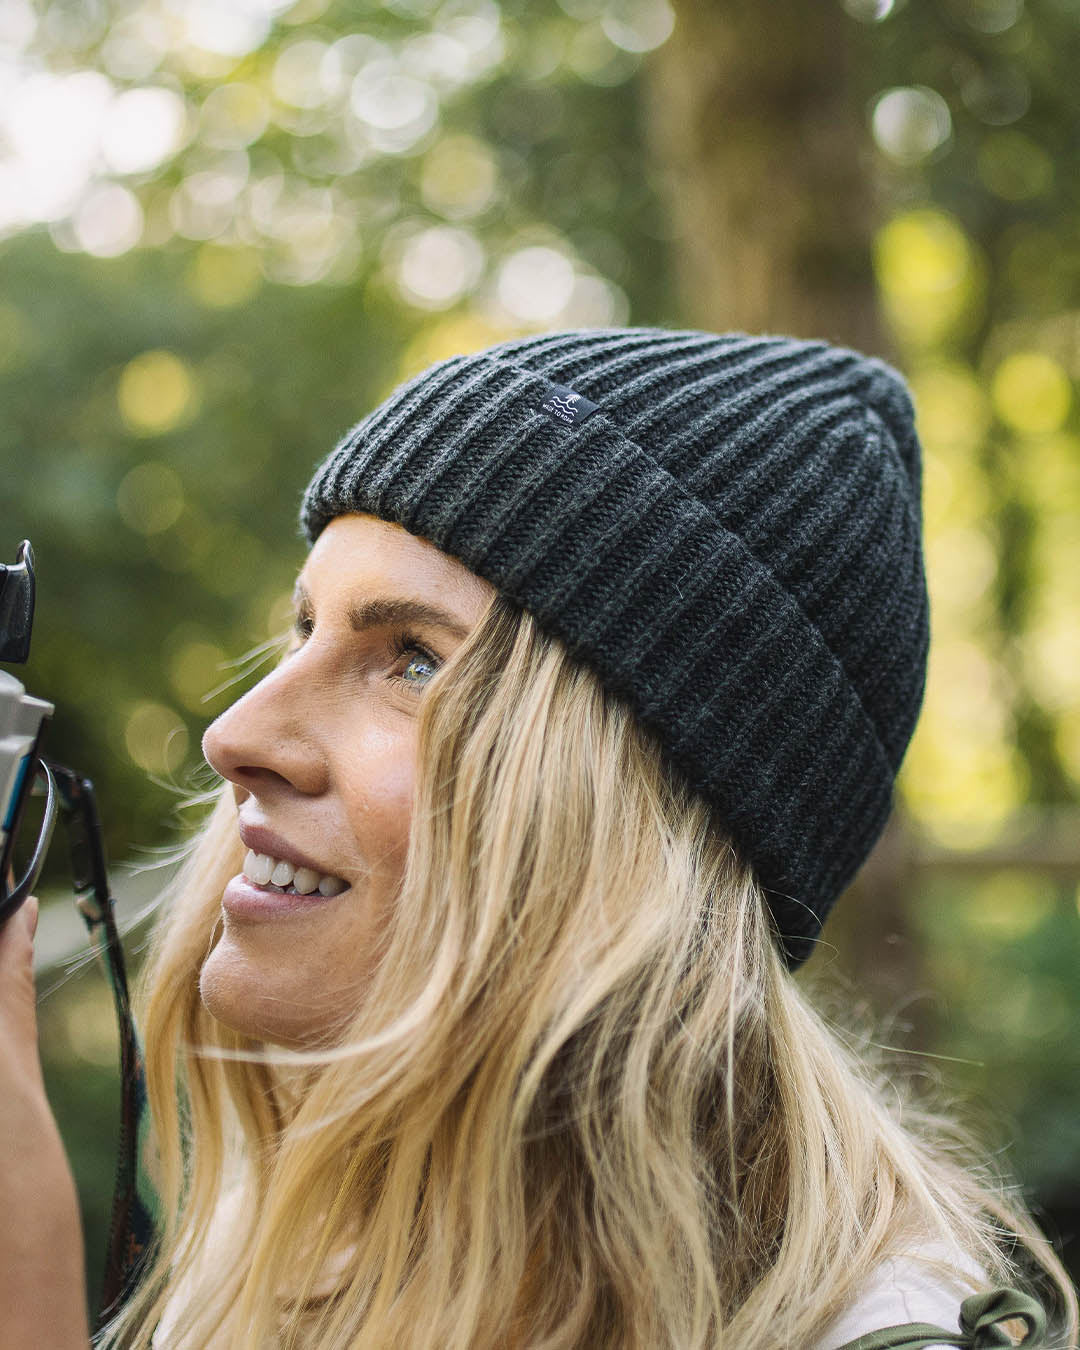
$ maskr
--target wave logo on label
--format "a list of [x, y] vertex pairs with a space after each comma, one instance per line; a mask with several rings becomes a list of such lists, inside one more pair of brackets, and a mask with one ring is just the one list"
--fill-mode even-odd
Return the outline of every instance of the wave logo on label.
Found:
[[600, 406], [568, 387], [550, 384], [547, 393], [539, 405], [539, 410], [561, 425], [575, 427], [583, 423]]

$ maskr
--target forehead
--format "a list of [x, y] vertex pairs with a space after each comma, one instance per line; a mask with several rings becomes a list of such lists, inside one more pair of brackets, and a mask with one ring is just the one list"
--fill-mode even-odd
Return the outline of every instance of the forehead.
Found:
[[297, 578], [297, 586], [318, 601], [349, 600], [377, 592], [435, 600], [452, 605], [464, 614], [477, 609], [476, 618], [494, 594], [494, 587], [430, 541], [414, 535], [400, 525], [367, 514], [351, 513], [333, 518], [317, 538]]

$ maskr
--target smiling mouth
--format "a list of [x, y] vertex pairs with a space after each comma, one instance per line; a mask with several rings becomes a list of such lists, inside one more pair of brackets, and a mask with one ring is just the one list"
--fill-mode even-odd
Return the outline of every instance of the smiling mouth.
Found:
[[286, 860], [259, 853], [249, 849], [244, 860], [242, 871], [245, 878], [253, 884], [276, 893], [306, 895], [317, 893], [326, 898], [338, 895], [349, 888], [349, 883], [339, 877], [317, 872], [309, 868], [297, 866]]

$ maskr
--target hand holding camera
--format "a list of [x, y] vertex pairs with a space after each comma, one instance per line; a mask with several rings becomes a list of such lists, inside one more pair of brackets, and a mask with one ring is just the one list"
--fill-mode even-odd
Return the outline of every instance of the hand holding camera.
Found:
[[[38, 1048], [33, 946], [39, 904], [32, 892], [41, 871], [58, 813], [68, 829], [74, 889], [92, 892], [79, 898], [79, 908], [113, 971], [118, 1003], [127, 1011], [126, 982], [105, 874], [103, 845], [90, 781], [41, 755], [42, 734], [55, 706], [26, 692], [18, 678], [0, 670], [0, 1132], [6, 1147], [0, 1172], [0, 1309], [0, 1350], [30, 1345], [64, 1349], [89, 1345], [82, 1232], [76, 1188], [57, 1124], [47, 1099]], [[0, 661], [23, 663], [28, 659], [35, 598], [34, 556], [28, 540], [21, 542], [14, 565], [0, 565]], [[26, 805], [37, 788], [46, 798], [41, 824], [26, 837]]]

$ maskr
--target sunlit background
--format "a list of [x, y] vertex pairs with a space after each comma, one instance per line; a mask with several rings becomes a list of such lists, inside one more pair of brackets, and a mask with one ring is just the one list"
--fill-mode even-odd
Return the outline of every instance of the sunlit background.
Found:
[[[934, 6], [876, 0], [771, 0], [767, 6], [690, 0], [388, 0], [384, 3], [256, 0], [0, 0], [0, 557], [29, 536], [38, 558], [38, 612], [26, 687], [57, 704], [47, 748], [95, 779], [126, 922], [154, 892], [154, 876], [128, 877], [198, 823], [184, 796], [213, 784], [198, 750], [205, 724], [258, 677], [288, 619], [288, 591], [304, 555], [296, 511], [310, 472], [342, 432], [406, 376], [439, 357], [547, 328], [631, 323], [818, 336], [887, 357], [910, 379], [925, 456], [924, 508], [933, 636], [924, 710], [902, 770], [894, 823], [806, 971], [827, 983], [844, 972], [971, 1115], [983, 1120], [1072, 1267], [1080, 1270], [1080, 425], [1075, 386], [1080, 375], [1080, 11], [1073, 0], [945, 0]], [[43, 1040], [52, 1088], [82, 1185], [93, 1278], [112, 1179], [116, 1037], [101, 977], [57, 960], [41, 971]], [[60, 839], [45, 872], [46, 928], [59, 954], [79, 946]]]

